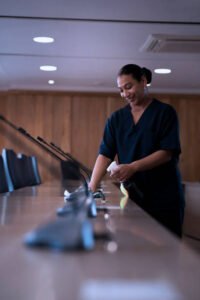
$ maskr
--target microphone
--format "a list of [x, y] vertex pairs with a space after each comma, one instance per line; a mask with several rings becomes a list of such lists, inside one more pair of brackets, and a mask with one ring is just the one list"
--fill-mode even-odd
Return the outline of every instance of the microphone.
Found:
[[[6, 119], [3, 115], [0, 115], [0, 120], [1, 120], [11, 127], [15, 130], [19, 132], [24, 136], [36, 144], [41, 148], [47, 152], [52, 156], [61, 162], [65, 162], [64, 161], [56, 152], [54, 148], [54, 150], [52, 150], [52, 147], [43, 139], [42, 138], [38, 139], [35, 138], [30, 134], [23, 128], [22, 127], [18, 127], [11, 122]], [[81, 164], [73, 158], [70, 158], [72, 162], [73, 165], [77, 167], [78, 166]], [[77, 179], [80, 179], [80, 177], [79, 175]], [[77, 170], [74, 170], [74, 172], [77, 172]]]
[[[75, 201], [72, 201], [71, 212], [67, 214], [67, 218], [61, 219], [57, 219], [49, 223], [45, 224], [30, 232], [26, 235], [24, 239], [24, 243], [28, 246], [37, 246], [48, 247], [52, 249], [67, 250], [72, 250], [81, 248], [85, 250], [89, 250], [93, 249], [94, 245], [94, 235], [92, 225], [86, 217], [93, 208], [93, 216], [95, 216], [96, 207], [94, 200], [90, 191], [89, 192], [87, 181], [81, 172], [79, 172], [79, 177], [83, 183], [82, 191], [80, 197], [80, 192], [76, 194], [76, 198], [72, 192], [73, 197], [71, 195], [70, 200], [73, 200], [74, 196]], [[29, 134], [24, 128], [16, 126], [0, 114], [0, 119], [15, 130], [19, 132], [24, 136], [39, 146], [59, 161], [64, 161], [58, 155], [43, 143], [39, 141]], [[66, 209], [69, 211], [69, 208]]]
[[[70, 211], [76, 210], [81, 207], [83, 207], [83, 204], [87, 206], [88, 208], [88, 216], [91, 217], [96, 217], [97, 215], [96, 204], [94, 200], [94, 196], [91, 191], [89, 191], [88, 185], [87, 181], [85, 177], [80, 171], [80, 170], [84, 172], [87, 176], [89, 179], [88, 169], [70, 155], [61, 150], [61, 149], [52, 143], [48, 143], [45, 139], [38, 136], [37, 139], [48, 147], [49, 147], [60, 154], [66, 158], [66, 156], [75, 167], [74, 172], [78, 172], [79, 180], [81, 175], [81, 178], [84, 183], [84, 189], [81, 187], [77, 188], [74, 192], [70, 193], [66, 190], [65, 189], [64, 196], [64, 200], [66, 204], [62, 207], [57, 209], [57, 214], [61, 216], [69, 215], [68, 214], [72, 212]], [[85, 202], [83, 200], [85, 196], [85, 191], [87, 191], [87, 195], [86, 196], [87, 198]]]
[[36, 138], [41, 142], [45, 144], [52, 149], [64, 157], [64, 158], [73, 163], [73, 165], [82, 170], [86, 175], [88, 179], [89, 181], [91, 176], [92, 171], [81, 163], [81, 162], [76, 159], [70, 154], [66, 152], [65, 152], [59, 147], [52, 142], [48, 142], [39, 136]]
[[[48, 142], [43, 138], [38, 136], [37, 139], [37, 140], [43, 144], [54, 153], [56, 152], [58, 154], [65, 158], [63, 159], [65, 160], [61, 159], [61, 167], [63, 175], [63, 179], [79, 179], [80, 181], [80, 176], [81, 176], [83, 181], [87, 181], [84, 175], [85, 174], [86, 174], [89, 180], [88, 174], [85, 170], [85, 166], [84, 169], [79, 162], [75, 159], [73, 159], [67, 154], [64, 155], [62, 152], [55, 148]], [[67, 158], [67, 162], [66, 160]]]
[[[80, 178], [80, 170], [79, 165], [75, 163], [69, 159], [66, 157], [65, 156], [63, 161], [63, 159], [61, 159], [60, 164], [61, 164], [61, 168], [63, 180], [79, 180]], [[63, 158], [63, 155], [60, 153], [50, 145], [47, 141], [42, 138], [38, 136], [37, 139], [40, 142], [46, 146], [47, 146], [48, 149], [51, 149], [52, 152], [57, 154], [58, 156]], [[67, 160], [65, 159], [67, 158]]]
[[79, 218], [75, 218], [71, 214], [68, 218], [60, 219], [60, 218], [41, 225], [35, 229], [27, 233], [24, 237], [23, 241], [26, 246], [32, 247], [36, 247], [49, 248], [53, 250], [66, 251], [78, 250], [82, 249], [86, 251], [92, 250], [95, 244], [94, 237], [94, 232], [92, 223], [87, 219]]
[[72, 193], [70, 198], [70, 202], [63, 207], [57, 209], [57, 215], [65, 218], [58, 218], [55, 220], [40, 226], [34, 230], [26, 234], [24, 238], [24, 242], [26, 246], [33, 247], [44, 247], [58, 250], [62, 251], [69, 250], [75, 250], [82, 249], [88, 251], [93, 249], [95, 244], [94, 237], [95, 237], [94, 232], [93, 225], [88, 219], [88, 217], [96, 217], [96, 206], [93, 198], [91, 193], [88, 188], [87, 182], [83, 175], [80, 172], [80, 177], [84, 184], [80, 189], [80, 192], [76, 191]]
[[64, 200], [66, 204], [64, 206], [57, 209], [57, 215], [62, 216], [66, 216], [73, 212], [76, 213], [81, 209], [82, 210], [86, 209], [89, 218], [90, 217], [96, 217], [97, 215], [96, 203], [93, 196], [93, 193], [89, 190], [87, 181], [85, 177], [81, 172], [81, 171], [85, 173], [89, 179], [88, 169], [85, 167], [79, 162], [67, 153], [66, 153], [60, 149], [52, 143], [49, 143], [44, 139], [38, 136], [37, 139], [48, 147], [49, 147], [66, 158], [68, 158], [71, 163], [71, 164], [75, 166], [74, 170], [82, 180], [84, 183], [84, 187], [81, 186], [77, 188], [74, 192], [70, 193], [66, 190], [65, 189], [64, 196]]
[[64, 152], [62, 149], [52, 142], [49, 144], [51, 145], [61, 153], [67, 158], [71, 159], [74, 163], [75, 163], [85, 172], [88, 177], [88, 179], [90, 179], [92, 172], [91, 170], [84, 165], [79, 161], [76, 159], [69, 153]]
[[[89, 181], [92, 173], [93, 172], [76, 159], [70, 154], [63, 151], [62, 149], [52, 142], [51, 141], [49, 145], [51, 146], [60, 153], [64, 155], [67, 158], [71, 160], [80, 167], [80, 169], [84, 171], [88, 178]], [[96, 198], [101, 198], [103, 202], [104, 200], [105, 202], [105, 196], [102, 190], [98, 189], [97, 191], [93, 193], [93, 197]], [[39, 140], [43, 140], [39, 137], [38, 138]], [[43, 141], [45, 142], [44, 139]]]
[[35, 138], [28, 133], [24, 128], [20, 127], [18, 127], [8, 120], [2, 115], [0, 115], [0, 120], [1, 120], [11, 127], [12, 128], [20, 133], [28, 139], [35, 143], [36, 144], [51, 155], [52, 156], [58, 160], [61, 161], [62, 159], [57, 155], [49, 149], [46, 147]]
[[88, 217], [93, 218], [97, 217], [97, 210], [96, 203], [95, 201], [92, 192], [87, 188], [86, 190], [84, 187], [80, 187], [77, 189], [66, 198], [64, 198], [65, 204], [64, 206], [57, 209], [57, 215], [63, 217], [67, 216], [73, 213], [76, 215], [82, 214], [86, 213]]
[[[63, 162], [63, 164], [67, 162], [65, 161], [50, 148], [48, 147], [48, 143], [46, 142], [41, 138], [40, 141], [29, 134], [24, 128], [20, 127], [16, 129], [30, 140], [35, 143], [48, 153], [55, 158], [60, 161], [61, 165]], [[87, 189], [87, 182], [85, 178], [82, 173], [78, 170], [77, 170], [76, 166], [72, 163], [70, 166], [70, 170], [68, 169], [67, 171], [69, 172], [70, 171], [73, 176], [73, 179], [77, 179], [82, 180], [85, 186], [86, 191]]]
[[[51, 151], [53, 150], [45, 144], [43, 139], [40, 139], [40, 141], [29, 134], [24, 128], [15, 126], [14, 124], [7, 120], [4, 116], [0, 115], [0, 120], [4, 121], [4, 122], [15, 130], [19, 132], [24, 136], [36, 144], [40, 147], [45, 151], [47, 152], [56, 159], [60, 161], [61, 164], [65, 162], [60, 156], [55, 153], [55, 151]], [[76, 168], [74, 162], [72, 162], [70, 170], [76, 177], [76, 179], [78, 179], [82, 181], [84, 185], [85, 197], [86, 199], [88, 196], [88, 185], [87, 181], [82, 173], [78, 170], [77, 169], [77, 165]], [[78, 198], [80, 195], [80, 193], [79, 192], [74, 194], [74, 198]], [[95, 209], [93, 213], [95, 217]], [[93, 204], [90, 205], [93, 206]]]
[[62, 159], [48, 148], [46, 147], [35, 138], [27, 132], [24, 128], [20, 127], [18, 127], [17, 130], [26, 137], [33, 142], [39, 146], [44, 150], [49, 153], [49, 154], [55, 158], [60, 161], [62, 161]]
[[[85, 192], [85, 201], [88, 207], [88, 214], [94, 216], [96, 216], [96, 211], [95, 207], [96, 207], [93, 197], [92, 193], [89, 190], [87, 181], [84, 175], [78, 170], [77, 171], [77, 164], [78, 166], [83, 165], [78, 162], [79, 161], [73, 160], [71, 157], [71, 165], [76, 166], [76, 167], [72, 168], [72, 172], [77, 176], [77, 179], [80, 179], [83, 183], [84, 187], [83, 188], [84, 191], [80, 192], [80, 190], [76, 190], [75, 192], [71, 193], [71, 199], [77, 199], [80, 197], [79, 201], [84, 194]], [[55, 154], [56, 149], [52, 150], [52, 149], [44, 139], [40, 138], [40, 140], [35, 138], [27, 132], [24, 128], [15, 126], [14, 124], [7, 120], [4, 116], [0, 115], [0, 120], [1, 120], [14, 129], [33, 142], [43, 149], [43, 150], [47, 152], [56, 159], [60, 161], [62, 163], [66, 162], [56, 153]], [[65, 214], [65, 210], [66, 210], [68, 214], [68, 208], [64, 207], [63, 210], [63, 215]], [[79, 168], [83, 171], [86, 171], [85, 168]], [[60, 215], [61, 213], [61, 208], [58, 214]]]

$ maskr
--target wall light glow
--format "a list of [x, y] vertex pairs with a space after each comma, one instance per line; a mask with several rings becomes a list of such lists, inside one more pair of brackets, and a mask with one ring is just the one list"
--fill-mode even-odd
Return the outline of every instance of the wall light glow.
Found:
[[50, 80], [49, 79], [48, 84], [52, 85], [56, 82], [54, 80]]

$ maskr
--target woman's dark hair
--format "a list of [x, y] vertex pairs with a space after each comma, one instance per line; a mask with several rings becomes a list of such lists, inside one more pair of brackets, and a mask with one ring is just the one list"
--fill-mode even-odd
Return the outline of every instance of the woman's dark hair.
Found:
[[152, 77], [152, 72], [148, 69], [144, 67], [142, 68], [139, 66], [135, 64], [128, 64], [124, 66], [123, 66], [118, 73], [118, 76], [125, 75], [130, 75], [139, 82], [140, 82], [143, 76], [147, 79], [147, 82], [148, 84], [151, 83]]

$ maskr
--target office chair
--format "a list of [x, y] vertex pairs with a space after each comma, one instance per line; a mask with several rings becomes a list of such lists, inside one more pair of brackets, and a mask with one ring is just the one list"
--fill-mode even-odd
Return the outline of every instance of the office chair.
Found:
[[2, 156], [0, 154], [0, 193], [8, 192], [9, 190], [7, 181], [6, 174], [4, 167], [3, 160]]
[[41, 184], [41, 178], [39, 172], [37, 158], [34, 156], [28, 156], [27, 159], [27, 163], [29, 166], [30, 181], [30, 185], [32, 186], [33, 185], [37, 185]]
[[30, 157], [23, 154], [17, 154], [11, 149], [3, 149], [2, 154], [4, 164], [9, 182], [9, 187], [10, 187], [9, 191], [13, 191], [15, 189], [21, 188], [23, 187], [37, 185], [41, 183], [41, 181], [37, 165], [37, 161], [35, 157], [34, 156], [30, 156]]
[[10, 170], [7, 158], [7, 151], [8, 150], [4, 149], [2, 151], [2, 157], [5, 173], [7, 183], [8, 187], [8, 191], [10, 192], [14, 191], [14, 187], [10, 172]]
[[27, 156], [24, 154], [17, 154], [18, 164], [18, 170], [16, 171], [19, 171], [18, 176], [20, 187], [28, 186], [32, 186], [37, 185], [41, 183], [41, 179], [39, 173], [38, 167], [37, 160], [35, 156]]

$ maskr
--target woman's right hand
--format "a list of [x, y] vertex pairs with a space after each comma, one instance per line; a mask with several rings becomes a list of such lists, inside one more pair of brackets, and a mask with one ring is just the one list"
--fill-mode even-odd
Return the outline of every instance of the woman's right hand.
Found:
[[111, 178], [112, 178], [118, 181], [123, 182], [127, 180], [132, 176], [133, 176], [136, 171], [133, 164], [119, 164], [121, 165], [117, 165], [111, 172]]

